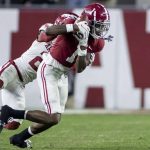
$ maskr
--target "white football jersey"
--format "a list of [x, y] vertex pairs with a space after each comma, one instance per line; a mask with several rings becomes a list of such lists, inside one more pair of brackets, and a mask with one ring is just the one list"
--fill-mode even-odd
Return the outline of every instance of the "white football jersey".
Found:
[[[22, 76], [24, 83], [25, 84], [26, 84], [33, 81], [36, 77], [36, 73], [40, 63], [41, 63], [42, 59], [42, 54], [47, 52], [51, 44], [51, 42], [39, 42], [36, 40], [32, 43], [31, 47], [18, 58], [13, 61], [16, 63], [16, 64]], [[43, 25], [39, 28], [39, 31], [44, 30], [42, 31], [46, 31], [46, 28], [51, 26], [54, 24], [48, 23], [47, 23]]]
[[39, 42], [36, 40], [32, 43], [31, 47], [18, 58], [13, 61], [16, 63], [16, 64], [22, 76], [24, 83], [25, 84], [26, 84], [33, 81], [36, 77], [36, 74], [38, 67], [42, 60], [42, 55], [43, 53], [47, 53], [48, 50], [51, 44], [51, 42], [48, 43], [44, 42]]

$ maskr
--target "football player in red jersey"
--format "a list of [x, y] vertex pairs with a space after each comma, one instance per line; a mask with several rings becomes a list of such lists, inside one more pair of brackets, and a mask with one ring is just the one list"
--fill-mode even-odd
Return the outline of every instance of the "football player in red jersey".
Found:
[[[88, 52], [91, 53], [99, 52], [103, 48], [104, 44], [104, 40], [103, 39], [109, 29], [110, 23], [109, 13], [105, 7], [101, 4], [95, 3], [85, 7], [83, 12], [78, 20], [76, 20], [76, 24], [79, 26], [82, 26], [82, 30], [81, 30], [75, 34], [70, 33], [63, 35], [59, 35], [53, 42], [50, 49], [49, 48], [49, 53], [43, 55], [43, 60], [38, 69], [37, 76], [38, 81], [41, 92], [42, 103], [44, 103], [45, 111], [36, 110], [30, 111], [15, 110], [7, 106], [3, 106], [1, 111], [2, 113], [2, 119], [1, 119], [3, 123], [7, 123], [8, 118], [13, 117], [13, 118], [24, 119], [35, 122], [37, 123], [24, 130], [18, 134], [16, 134], [10, 138], [10, 143], [17, 146], [21, 147], [25, 147], [25, 141], [34, 135], [39, 133], [59, 123], [60, 119], [61, 119], [61, 115], [64, 111], [67, 98], [68, 85], [67, 80], [67, 73], [72, 66], [76, 63], [78, 67], [77, 68], [77, 72], [82, 72], [86, 67], [89, 63], [86, 56]], [[65, 20], [64, 24], [73, 24], [75, 21], [69, 18]], [[68, 30], [72, 30], [72, 25], [68, 25]], [[49, 34], [49, 29], [47, 29], [47, 34]], [[85, 21], [81, 20], [85, 18]]]

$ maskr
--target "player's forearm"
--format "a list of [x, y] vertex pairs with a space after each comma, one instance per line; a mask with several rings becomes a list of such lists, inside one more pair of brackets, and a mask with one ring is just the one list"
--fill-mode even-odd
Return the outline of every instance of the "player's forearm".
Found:
[[50, 27], [49, 26], [46, 30], [46, 34], [50, 36], [50, 35], [54, 35], [65, 34], [71, 32], [75, 32], [79, 31], [79, 29], [77, 25], [75, 24], [71, 24], [67, 25], [54, 25]]
[[86, 56], [79, 56], [76, 63], [77, 73], [80, 73], [84, 71], [87, 65]]

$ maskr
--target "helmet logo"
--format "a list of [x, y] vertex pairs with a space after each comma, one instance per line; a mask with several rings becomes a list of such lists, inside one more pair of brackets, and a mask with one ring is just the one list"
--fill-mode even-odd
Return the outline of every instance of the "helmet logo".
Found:
[[95, 8], [91, 9], [93, 10], [85, 10], [85, 14], [86, 13], [90, 15], [92, 15], [92, 14], [95, 10]]

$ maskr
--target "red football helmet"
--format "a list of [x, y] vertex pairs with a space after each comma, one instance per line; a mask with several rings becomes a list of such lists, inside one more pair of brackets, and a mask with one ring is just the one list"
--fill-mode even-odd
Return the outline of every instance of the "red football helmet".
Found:
[[109, 29], [110, 25], [110, 18], [108, 10], [101, 4], [97, 3], [92, 3], [94, 4], [87, 5], [84, 9], [81, 15], [87, 15], [89, 20], [90, 32], [90, 33], [92, 36], [92, 37], [97, 39], [99, 38], [103, 38], [105, 36]]
[[74, 23], [75, 21], [78, 17], [79, 16], [74, 13], [68, 12], [70, 13], [67, 13], [63, 14], [58, 17], [56, 18], [58, 19], [56, 19], [54, 24], [56, 25], [60, 25], [65, 24]]

